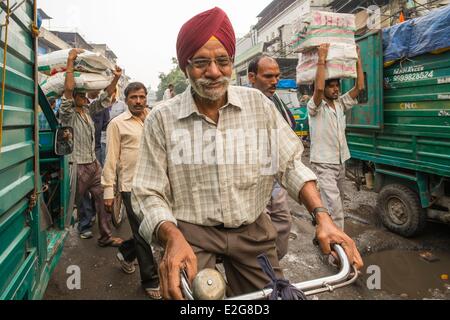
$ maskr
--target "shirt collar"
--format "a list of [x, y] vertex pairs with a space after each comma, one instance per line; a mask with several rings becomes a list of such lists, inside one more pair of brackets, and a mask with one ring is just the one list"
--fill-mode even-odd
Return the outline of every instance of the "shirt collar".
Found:
[[[178, 120], [186, 119], [193, 114], [201, 115], [196, 104], [194, 100], [192, 87], [189, 85], [185, 92], [181, 96], [181, 102], [180, 100], [181, 107], [181, 111]], [[242, 105], [243, 107], [242, 101], [237, 93], [235, 88], [233, 86], [229, 86], [228, 92], [228, 103], [222, 108], [226, 108], [230, 106], [234, 106], [240, 110], [242, 110]]]
[[124, 114], [125, 119], [123, 120], [129, 120], [133, 118], [133, 116], [129, 110], [126, 110], [124, 113]]
[[[124, 113], [125, 115], [125, 119], [123, 120], [129, 120], [134, 118], [133, 114], [129, 111], [129, 108], [127, 108], [127, 109]], [[144, 112], [146, 113], [146, 117], [147, 115], [148, 117], [149, 111], [147, 108]]]
[[338, 99], [334, 101], [335, 109], [331, 107], [329, 103], [324, 99], [323, 98], [323, 103], [331, 112], [336, 113], [336, 111], [343, 109], [340, 102], [340, 99]]

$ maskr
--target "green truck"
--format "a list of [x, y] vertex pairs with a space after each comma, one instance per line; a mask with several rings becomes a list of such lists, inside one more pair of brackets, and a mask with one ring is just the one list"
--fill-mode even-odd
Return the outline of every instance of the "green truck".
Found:
[[[361, 104], [351, 110], [347, 115], [347, 136], [352, 158], [349, 168], [352, 177], [362, 183], [365, 177], [374, 177], [374, 190], [379, 193], [377, 209], [383, 223], [389, 230], [406, 237], [415, 236], [422, 231], [428, 220], [449, 224], [450, 220], [450, 51], [438, 53], [428, 53], [397, 62], [384, 69], [382, 37], [381, 31], [366, 35], [358, 40], [362, 52], [367, 89], [359, 99]], [[341, 91], [345, 92], [353, 86], [355, 80], [344, 80]]]
[[[51, 275], [61, 255], [68, 228], [72, 221], [73, 197], [71, 191], [70, 172], [67, 154], [71, 154], [73, 133], [72, 128], [61, 128], [46, 98], [37, 85], [37, 38], [33, 31], [37, 21], [36, 4], [32, 1], [11, 0], [9, 4], [5, 1], [0, 1], [0, 20], [2, 25], [9, 20], [7, 28], [4, 24], [1, 29], [1, 38], [0, 61], [6, 60], [6, 68], [2, 62], [0, 93], [2, 97], [0, 123], [1, 130], [0, 153], [0, 300], [42, 299]], [[40, 121], [46, 121], [48, 129], [40, 130], [38, 117], [41, 112], [45, 116]]]

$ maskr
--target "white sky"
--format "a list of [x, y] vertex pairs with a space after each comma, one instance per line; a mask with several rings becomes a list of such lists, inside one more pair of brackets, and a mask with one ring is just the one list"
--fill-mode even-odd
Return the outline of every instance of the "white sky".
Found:
[[[256, 15], [260, 13], [272, 0], [161, 0], [157, 1], [143, 0], [78, 0], [74, 1], [64, 0], [38, 0], [38, 6], [54, 19], [50, 21], [50, 29], [65, 31], [76, 31], [83, 35], [88, 42], [105, 43], [119, 56], [118, 63], [133, 80], [143, 82], [155, 90], [159, 82], [158, 76], [160, 72], [168, 72], [171, 67], [171, 58], [176, 56], [176, 41], [179, 30], [184, 23], [193, 16], [203, 11], [217, 6], [226, 11], [232, 22], [238, 37], [246, 34], [257, 21]], [[48, 23], [44, 22], [43, 27], [49, 27]]]

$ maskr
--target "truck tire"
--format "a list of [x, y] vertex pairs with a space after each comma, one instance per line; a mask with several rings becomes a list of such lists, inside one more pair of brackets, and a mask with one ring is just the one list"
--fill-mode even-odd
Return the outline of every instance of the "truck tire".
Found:
[[378, 197], [377, 208], [384, 226], [391, 231], [405, 237], [412, 237], [421, 233], [425, 227], [427, 218], [426, 212], [422, 207], [418, 195], [406, 186], [398, 184], [392, 184], [383, 188]]

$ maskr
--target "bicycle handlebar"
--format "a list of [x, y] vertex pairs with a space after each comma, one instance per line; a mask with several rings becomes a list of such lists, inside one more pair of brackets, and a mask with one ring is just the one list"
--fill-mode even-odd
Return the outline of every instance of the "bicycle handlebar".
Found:
[[[336, 289], [349, 285], [355, 282], [358, 276], [358, 273], [356, 269], [352, 268], [343, 248], [339, 245], [334, 245], [334, 249], [338, 255], [340, 262], [341, 268], [338, 274], [331, 276], [294, 284], [296, 288], [304, 292], [306, 296], [308, 296], [325, 292], [332, 292]], [[264, 289], [260, 291], [227, 299], [228, 300], [262, 300], [268, 298], [273, 291], [272, 289]], [[350, 281], [349, 279], [352, 269], [355, 273], [355, 275]]]
[[[322, 278], [294, 284], [296, 288], [304, 292], [306, 296], [318, 294], [326, 292], [332, 292], [337, 289], [353, 284], [358, 279], [358, 272], [355, 268], [351, 266], [344, 250], [340, 245], [332, 245], [340, 261], [340, 271], [338, 274]], [[273, 291], [272, 289], [264, 289], [257, 292], [234, 297], [225, 300], [260, 300], [267, 299]], [[195, 295], [192, 291], [189, 285], [188, 278], [184, 270], [183, 269], [181, 278], [182, 290], [184, 295], [187, 300], [194, 300]], [[354, 275], [350, 278], [352, 271], [354, 272]]]

